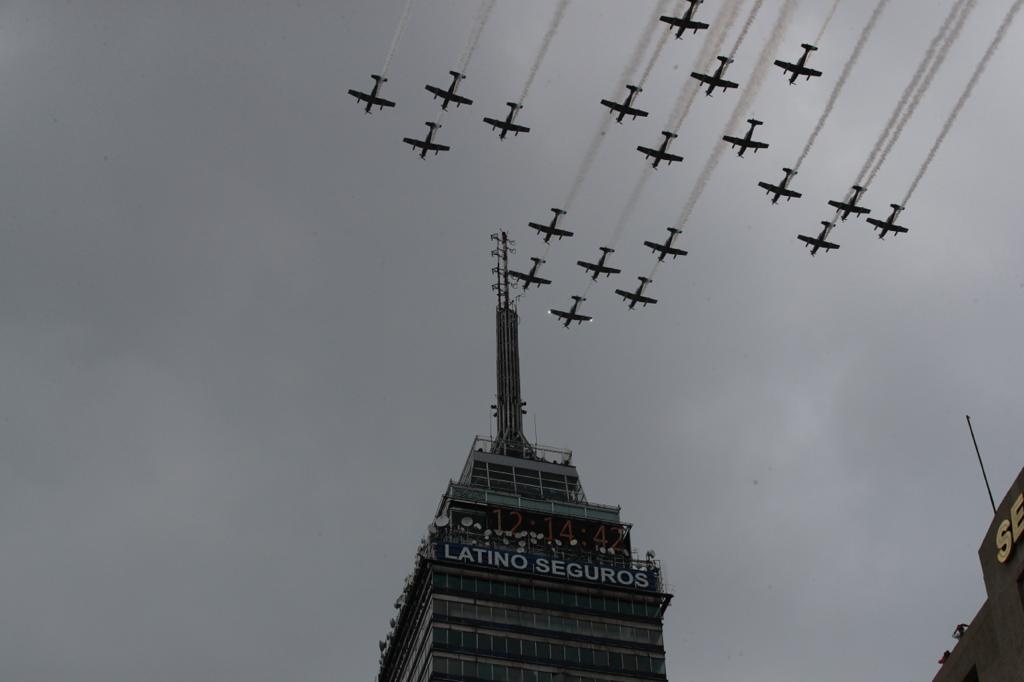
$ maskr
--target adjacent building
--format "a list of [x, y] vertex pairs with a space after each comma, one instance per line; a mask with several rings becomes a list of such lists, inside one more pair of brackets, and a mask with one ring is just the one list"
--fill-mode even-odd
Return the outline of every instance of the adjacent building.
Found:
[[640, 555], [632, 543], [631, 525], [621, 518], [619, 507], [588, 501], [570, 451], [531, 444], [522, 433], [524, 406], [520, 393], [517, 313], [510, 292], [507, 236], [496, 234], [497, 354], [496, 435], [475, 438], [460, 476], [447, 485], [398, 601], [390, 632], [382, 642], [378, 682], [618, 682], [667, 680], [662, 628], [664, 613], [671, 599], [653, 552]]
[[999, 506], [979, 551], [987, 599], [969, 625], [957, 627], [957, 642], [952, 651], [945, 653], [934, 682], [1016, 682], [1024, 680], [1024, 470], [1022, 470]]

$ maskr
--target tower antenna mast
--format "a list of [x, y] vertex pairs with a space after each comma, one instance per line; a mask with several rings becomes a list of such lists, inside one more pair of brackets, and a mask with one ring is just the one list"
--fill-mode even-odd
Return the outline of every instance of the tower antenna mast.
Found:
[[522, 400], [519, 363], [518, 332], [518, 315], [511, 293], [508, 262], [510, 253], [514, 253], [514, 243], [504, 230], [490, 236], [496, 244], [492, 252], [498, 262], [492, 270], [495, 275], [495, 282], [491, 287], [497, 294], [496, 323], [497, 354], [496, 363], [497, 394], [494, 408], [497, 420], [497, 431], [494, 441], [494, 450], [504, 454], [530, 458], [534, 457], [533, 450], [523, 432], [523, 417], [526, 403]]
[[980, 453], [971, 422], [970, 416], [966, 414], [966, 419], [977, 455], [979, 463], [992, 508], [994, 514], [997, 512], [991, 489]]

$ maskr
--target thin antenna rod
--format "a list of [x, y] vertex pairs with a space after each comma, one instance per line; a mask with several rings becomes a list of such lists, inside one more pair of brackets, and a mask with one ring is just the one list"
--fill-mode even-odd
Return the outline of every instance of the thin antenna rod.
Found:
[[977, 455], [979, 463], [992, 508], [994, 514], [996, 514], [996, 507], [985, 469], [972, 426], [970, 416], [966, 414], [966, 419]]

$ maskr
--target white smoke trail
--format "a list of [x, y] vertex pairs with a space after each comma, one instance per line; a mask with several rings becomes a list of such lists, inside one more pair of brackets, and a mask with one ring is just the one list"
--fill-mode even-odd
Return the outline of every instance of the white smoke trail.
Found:
[[547, 30], [542, 40], [541, 46], [535, 58], [518, 102], [521, 106], [526, 98], [557, 31], [565, 15], [571, 0], [559, 0], [552, 21]]
[[755, 0], [742, 29], [732, 49], [728, 55], [730, 59], [734, 59], [739, 49], [747, 35], [763, 3], [763, 0]]
[[1024, 4], [1024, 0], [1016, 0], [1001, 23], [994, 38], [976, 67], [964, 90], [944, 124], [942, 129], [935, 141], [911, 185], [903, 202], [904, 206], [908, 204], [913, 195], [963, 108], [972, 93], [974, 87], [983, 74], [989, 62], [1005, 36], [1016, 15]]
[[967, 18], [976, 5], [976, 0], [967, 0], [958, 18], [946, 37], [945, 41], [914, 94], [909, 105], [901, 116], [899, 121], [880, 156], [870, 173], [867, 182], [872, 182], [886, 160], [893, 147], [921, 102], [925, 93], [929, 88], [936, 74], [948, 55], [950, 49], [961, 33]]
[[[602, 116], [601, 121], [585, 152], [579, 169], [572, 184], [566, 200], [562, 208], [568, 212], [579, 192], [587, 176], [609, 130], [613, 119], [608, 116]], [[637, 44], [617, 84], [617, 93], [623, 92], [638, 68], [649, 43], [651, 34], [655, 31], [659, 22], [659, 16], [665, 12], [670, 0], [661, 0], [641, 33]]]
[[814, 43], [817, 46], [820, 42], [825, 32], [832, 20], [838, 7], [840, 0], [835, 0], [828, 14], [819, 31]]
[[[666, 25], [665, 29], [657, 41], [645, 68], [643, 71], [638, 84], [640, 88], [644, 87], [663, 49], [669, 38], [673, 34], [673, 29], [670, 25]], [[677, 0], [675, 11], [676, 15], [681, 14], [686, 0]], [[658, 17], [653, 19], [657, 21]]]
[[615, 95], [624, 91], [639, 67], [644, 54], [650, 43], [650, 37], [655, 31], [659, 24], [659, 17], [667, 11], [671, 0], [659, 0], [658, 5], [640, 35], [640, 39], [636, 45], [616, 85]]
[[916, 70], [897, 103], [880, 135], [856, 178], [858, 185], [865, 185], [865, 178], [873, 168], [884, 145], [890, 136], [912, 96], [919, 86], [940, 45], [948, 34], [953, 22], [967, 0], [955, 0], [950, 10], [936, 34], [931, 41]]
[[615, 247], [619, 240], [628, 220], [631, 216], [636, 207], [643, 192], [645, 185], [654, 169], [649, 165], [645, 165], [642, 175], [638, 180], [623, 209], [609, 241], [607, 246]]
[[[730, 134], [747, 114], [757, 95], [772, 64], [771, 57], [777, 52], [796, 8], [796, 0], [785, 0], [780, 10], [774, 26], [758, 57], [747, 86], [743, 91], [724, 129], [723, 135]], [[686, 225], [697, 203], [707, 186], [726, 148], [726, 143], [720, 135], [710, 157], [698, 178], [682, 211], [676, 226], [681, 229]]]
[[[718, 30], [708, 37], [697, 59], [698, 64], [708, 63], [718, 52], [729, 29], [738, 16], [738, 12], [743, 0], [726, 0], [721, 6], [714, 25]], [[642, 195], [653, 168], [645, 165], [643, 173], [634, 187], [621, 213], [612, 234], [610, 245], [614, 246], [619, 240]], [[679, 115], [678, 124], [673, 130], [679, 130], [699, 89], [697, 81], [689, 79], [684, 87], [683, 96], [677, 104], [683, 107]], [[745, 28], [749, 27], [763, 0], [756, 0]], [[688, 101], [684, 101], [685, 96], [689, 97]]]
[[459, 60], [457, 70], [461, 73], [465, 73], [467, 67], [476, 49], [483, 31], [494, 7], [496, 0], [484, 0], [481, 5], [474, 20], [474, 25], [464, 51]]
[[394, 34], [380, 75], [386, 78], [395, 52], [397, 48], [400, 38], [404, 31], [408, 18], [411, 13], [412, 3], [413, 0], [406, 0], [404, 7]]
[[868, 22], [862, 31], [851, 55], [844, 67], [832, 91], [822, 114], [793, 168], [794, 171], [798, 171], [817, 139], [831, 113], [842, 90], [866, 43], [878, 21], [889, 0], [879, 0]]
[[[737, 19], [740, 7], [745, 0], [724, 0], [721, 4], [718, 12], [711, 26], [708, 30], [709, 34], [702, 45], [695, 62], [695, 71], [702, 72], [707, 72], [719, 54], [727, 33]], [[700, 90], [700, 82], [691, 78], [687, 78], [680, 95], [673, 108], [669, 120], [669, 125], [664, 129], [677, 133], [685, 120], [696, 96]]]

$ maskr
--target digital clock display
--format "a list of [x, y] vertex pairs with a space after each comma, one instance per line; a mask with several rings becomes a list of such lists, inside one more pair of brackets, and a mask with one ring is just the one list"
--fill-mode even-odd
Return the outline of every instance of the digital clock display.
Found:
[[539, 533], [545, 541], [566, 546], [580, 547], [586, 549], [603, 549], [627, 553], [631, 551], [628, 525], [603, 523], [595, 520], [569, 518], [528, 511], [498, 507], [488, 507], [486, 513], [487, 519], [486, 526], [489, 530], [507, 532], [514, 534], [525, 531], [531, 533]]

